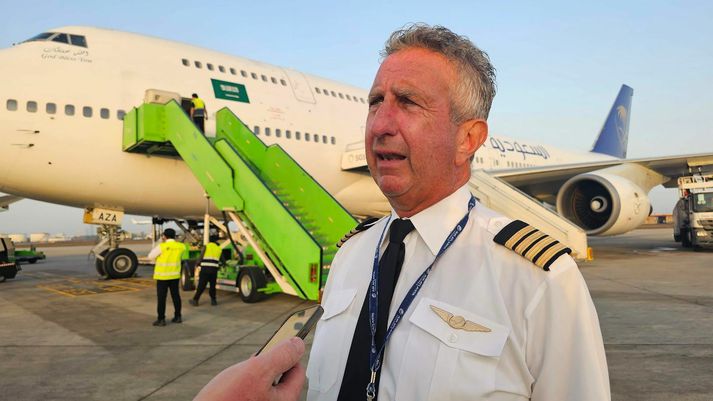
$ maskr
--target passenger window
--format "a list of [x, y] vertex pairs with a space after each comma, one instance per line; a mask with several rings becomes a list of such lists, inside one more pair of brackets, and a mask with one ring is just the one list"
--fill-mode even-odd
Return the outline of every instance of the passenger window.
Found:
[[86, 118], [92, 117], [93, 112], [91, 107], [85, 106], [84, 106], [82, 112], [84, 117], [88, 117]]
[[317, 94], [321, 94], [321, 92], [320, 88], [316, 87], [315, 86], [315, 91]]
[[252, 78], [256, 80], [258, 79], [258, 77], [256, 73], [252, 72], [251, 75]]
[[365, 103], [365, 102], [364, 98], [361, 98], [360, 96], [360, 101], [361, 103]]
[[301, 133], [298, 131], [296, 131], [295, 134], [295, 138], [296, 140], [300, 140], [301, 138]]
[[332, 136], [331, 139], [331, 144], [334, 145], [336, 144], [336, 140], [334, 136]]
[[265, 129], [265, 136], [270, 136], [270, 129], [271, 128], [267, 127]]
[[255, 135], [259, 135], [260, 133], [260, 127], [258, 126], [254, 126], [254, 133]]
[[200, 69], [201, 67], [202, 69], [202, 63], [198, 61], [194, 61], [194, 63], [195, 67]]
[[275, 84], [277, 84], [277, 79], [274, 77], [272, 77], [270, 78], [272, 83]]
[[122, 120], [122, 122], [124, 118], [126, 113], [124, 110], [117, 110], [117, 119]]
[[236, 69], [231, 67], [230, 69], [230, 73], [233, 75], [237, 75], [237, 73]]
[[53, 40], [51, 41], [62, 43], [69, 44], [69, 40], [67, 34], [63, 33], [61, 33], [51, 39]]
[[327, 89], [323, 89], [323, 93], [328, 96], [329, 95], [329, 91]]
[[80, 35], [70, 35], [71, 40], [71, 44], [74, 45], [87, 48], [86, 38], [84, 36]]
[[208, 70], [212, 71], [214, 70], [214, 66], [210, 63], [207, 63], [206, 66]]
[[109, 109], [105, 108], [101, 108], [100, 111], [100, 117], [103, 119], [107, 119], [110, 117], [110, 113]]
[[281, 137], [282, 131], [281, 133], [281, 129], [276, 129], [276, 137], [279, 137], [277, 138]]
[[290, 130], [286, 130], [285, 132], [285, 136], [287, 139], [291, 139], [291, 132]]
[[305, 141], [310, 141], [311, 138], [309, 133], [306, 132], [305, 135]]
[[287, 84], [285, 80], [283, 79], [280, 80], [280, 81], [283, 86], [287, 86]]
[[318, 134], [314, 134], [313, 137], [315, 143], [319, 143], [319, 136]]
[[72, 105], [68, 105], [65, 105], [65, 115], [72, 116], [75, 114], [75, 107]]
[[190, 66], [190, 63], [188, 59], [183, 58], [182, 60], [182, 64], [185, 66]]
[[338, 96], [342, 99], [344, 99], [344, 97], [342, 93], [338, 93]]
[[225, 71], [226, 71], [224, 66], [220, 65], [218, 68], [220, 72], [225, 73]]
[[26, 110], [29, 112], [33, 113], [37, 112], [37, 102], [35, 101], [28, 101], [26, 105]]
[[325, 135], [323, 135], [322, 138], [322, 142], [325, 144], [329, 143], [328, 142], [327, 136]]
[[332, 96], [335, 97], [336, 97], [336, 93], [334, 91], [330, 91]]
[[17, 109], [17, 101], [13, 99], [8, 99], [6, 103], [7, 110], [12, 111], [16, 111]]
[[347, 100], [351, 100], [351, 96], [347, 94], [345, 95]]
[[267, 77], [265, 75], [261, 75], [261, 77], [262, 81], [267, 82]]
[[247, 79], [248, 75], [247, 72], [244, 70], [239, 71], [241, 72], [241, 76], [246, 77]]
[[55, 114], [56, 112], [56, 104], [52, 103], [47, 103], [46, 106], [46, 113], [51, 114]]

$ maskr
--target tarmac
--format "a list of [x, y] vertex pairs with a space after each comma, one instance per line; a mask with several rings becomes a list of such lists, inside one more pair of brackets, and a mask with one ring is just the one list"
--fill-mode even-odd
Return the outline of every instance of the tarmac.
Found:
[[[25, 265], [16, 278], [0, 284], [0, 400], [191, 400], [210, 379], [223, 369], [250, 356], [265, 342], [288, 314], [312, 304], [291, 296], [276, 295], [256, 304], [244, 304], [236, 293], [218, 292], [219, 306], [211, 306], [205, 293], [198, 308], [188, 305], [189, 293], [182, 292], [184, 323], [157, 328], [150, 324], [155, 318], [155, 289], [150, 266], [140, 266], [138, 278], [108, 281], [97, 279], [92, 259], [88, 258], [89, 246], [38, 248], [46, 252], [47, 260]], [[693, 252], [673, 242], [670, 228], [638, 229], [622, 236], [590, 239], [595, 260], [579, 263], [598, 310], [607, 352], [613, 400], [647, 400], [713, 401], [713, 252]], [[131, 244], [132, 248], [140, 254], [149, 252], [149, 244]], [[169, 319], [173, 310], [169, 299], [167, 310]]]

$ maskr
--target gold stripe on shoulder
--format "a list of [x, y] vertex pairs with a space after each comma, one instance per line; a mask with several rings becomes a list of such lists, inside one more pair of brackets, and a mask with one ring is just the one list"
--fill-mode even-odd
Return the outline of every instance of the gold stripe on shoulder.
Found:
[[503, 227], [493, 238], [494, 242], [504, 246], [525, 258], [544, 270], [548, 271], [550, 265], [562, 255], [566, 253], [571, 253], [570, 249], [545, 233], [526, 223], [519, 220], [515, 220]]

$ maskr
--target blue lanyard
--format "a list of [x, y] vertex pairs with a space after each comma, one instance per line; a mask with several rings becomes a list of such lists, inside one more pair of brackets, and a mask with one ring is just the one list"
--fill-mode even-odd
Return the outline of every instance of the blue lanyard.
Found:
[[375, 340], [378, 311], [378, 288], [379, 266], [380, 247], [386, 230], [389, 226], [391, 219], [390, 215], [383, 229], [376, 247], [374, 258], [370, 288], [369, 295], [369, 313], [371, 337], [370, 359], [371, 373], [371, 377], [370, 382], [367, 386], [367, 400], [373, 400], [376, 395], [376, 390], [375, 386], [376, 374], [379, 370], [381, 366], [380, 358], [390, 337], [420, 290], [435, 264], [461, 233], [469, 220], [469, 215], [476, 202], [475, 198], [472, 194], [468, 204], [468, 210], [446, 239], [432, 263], [424, 271], [412, 286], [401, 303], [392, 321], [389, 326], [382, 345], [377, 351]]

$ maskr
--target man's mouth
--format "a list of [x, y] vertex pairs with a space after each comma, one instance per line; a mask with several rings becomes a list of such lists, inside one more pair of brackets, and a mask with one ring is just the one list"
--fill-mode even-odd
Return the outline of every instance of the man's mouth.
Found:
[[389, 161], [394, 160], [405, 160], [406, 156], [400, 154], [388, 152], [378, 152], [377, 155], [378, 160], [385, 160]]

